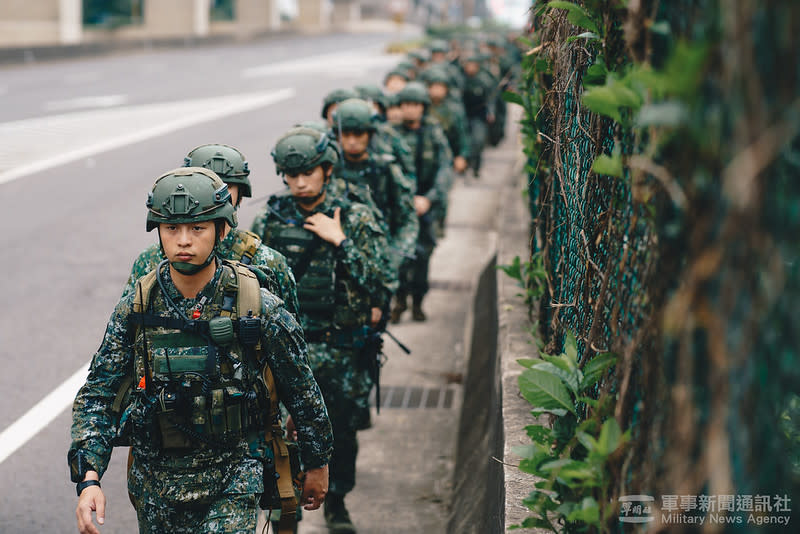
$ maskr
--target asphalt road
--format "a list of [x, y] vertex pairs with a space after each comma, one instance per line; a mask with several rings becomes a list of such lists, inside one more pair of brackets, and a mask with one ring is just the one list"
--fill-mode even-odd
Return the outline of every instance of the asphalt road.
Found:
[[[0, 219], [3, 259], [0, 280], [0, 396], [0, 532], [75, 532], [74, 511], [76, 500], [66, 465], [73, 389], [102, 338], [106, 322], [119, 296], [134, 257], [155, 238], [145, 231], [145, 197], [157, 175], [182, 164], [183, 155], [200, 143], [219, 142], [236, 146], [248, 156], [256, 200], [281, 188], [268, 152], [281, 132], [299, 121], [318, 118], [324, 94], [334, 88], [377, 82], [399, 58], [382, 55], [384, 45], [398, 35], [340, 35], [313, 37], [290, 37], [254, 43], [139, 53], [2, 68], [0, 74]], [[103, 533], [135, 532], [135, 515], [126, 502], [123, 471], [124, 455], [116, 453], [103, 487], [111, 503]], [[263, 200], [244, 202], [239, 219], [247, 228]]]

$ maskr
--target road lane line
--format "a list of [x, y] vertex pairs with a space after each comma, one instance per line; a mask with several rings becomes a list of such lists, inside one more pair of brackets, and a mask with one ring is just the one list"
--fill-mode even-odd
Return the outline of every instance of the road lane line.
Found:
[[[236, 99], [229, 99], [225, 104], [205, 108], [205, 112], [186, 115], [129, 133], [113, 136], [101, 141], [12, 168], [4, 172], [0, 172], [0, 185], [28, 175], [42, 171], [86, 157], [162, 135], [180, 129], [238, 113], [262, 107], [292, 98], [296, 93], [292, 87], [274, 91], [236, 95]], [[144, 109], [148, 106], [139, 106]], [[212, 97], [209, 101], [216, 100]]]
[[68, 407], [72, 404], [79, 389], [85, 383], [88, 373], [90, 362], [87, 362], [69, 378], [50, 393], [21, 417], [0, 433], [0, 464], [48, 425]]
[[61, 111], [85, 108], [98, 108], [118, 106], [126, 103], [128, 99], [127, 95], [116, 95], [90, 96], [63, 100], [50, 101], [43, 103], [42, 108], [46, 111]]

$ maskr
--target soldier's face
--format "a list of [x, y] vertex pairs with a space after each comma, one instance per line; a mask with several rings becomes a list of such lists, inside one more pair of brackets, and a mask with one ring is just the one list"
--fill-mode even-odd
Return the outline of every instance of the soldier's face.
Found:
[[398, 106], [388, 107], [386, 115], [388, 121], [394, 124], [401, 124], [403, 121], [403, 113], [402, 109]]
[[402, 76], [393, 75], [388, 77], [385, 83], [385, 89], [387, 93], [395, 94], [404, 88], [407, 82]]
[[464, 64], [463, 69], [465, 73], [469, 76], [473, 76], [478, 73], [480, 69], [480, 65], [476, 62], [472, 61], [469, 61]]
[[342, 148], [346, 155], [355, 156], [359, 156], [366, 152], [369, 142], [370, 137], [369, 132], [349, 131], [343, 131], [339, 139]]
[[403, 120], [406, 121], [413, 122], [421, 120], [424, 113], [424, 104], [419, 102], [402, 102], [401, 107], [403, 115]]
[[433, 52], [431, 55], [431, 62], [434, 63], [440, 63], [446, 60], [446, 54], [443, 52]]
[[433, 101], [438, 102], [444, 99], [447, 95], [448, 90], [446, 85], [441, 83], [432, 83], [428, 88], [428, 92], [430, 97]]
[[169, 262], [181, 262], [199, 265], [203, 263], [212, 252], [216, 241], [216, 228], [213, 221], [204, 221], [200, 222], [171, 224], [162, 222], [159, 226], [159, 235], [164, 252]]
[[302, 199], [312, 199], [318, 195], [322, 189], [326, 176], [325, 169], [320, 165], [312, 169], [302, 173], [292, 175], [286, 174], [286, 182], [292, 195], [302, 204]]

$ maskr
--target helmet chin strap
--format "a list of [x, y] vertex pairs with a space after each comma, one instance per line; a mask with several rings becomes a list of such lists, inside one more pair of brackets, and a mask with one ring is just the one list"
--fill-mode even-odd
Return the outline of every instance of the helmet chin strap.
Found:
[[[179, 273], [187, 276], [191, 276], [201, 271], [213, 262], [217, 255], [217, 251], [220, 240], [218, 235], [215, 240], [215, 245], [211, 252], [204, 262], [200, 264], [194, 264], [187, 262], [177, 262], [169, 261], [170, 265], [176, 269]], [[166, 254], [159, 234], [159, 244], [162, 253], [166, 258]]]
[[319, 193], [311, 197], [303, 197], [293, 196], [295, 202], [303, 206], [313, 205], [316, 202], [325, 194], [327, 185], [329, 180], [330, 179], [326, 178], [321, 188]]

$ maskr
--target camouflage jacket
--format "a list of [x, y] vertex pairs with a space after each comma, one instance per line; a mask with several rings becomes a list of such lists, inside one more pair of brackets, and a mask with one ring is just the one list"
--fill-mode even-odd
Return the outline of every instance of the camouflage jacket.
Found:
[[438, 104], [432, 104], [429, 108], [430, 115], [438, 121], [447, 137], [450, 148], [454, 156], [460, 156], [466, 159], [469, 159], [470, 149], [469, 137], [466, 116], [463, 106], [460, 102], [450, 99], [446, 99]]
[[[308, 287], [310, 275], [303, 273], [297, 276], [301, 323], [305, 332], [332, 329], [352, 329], [367, 324], [371, 307], [383, 307], [387, 304], [391, 294], [388, 288], [395, 284], [395, 272], [390, 272], [389, 247], [381, 225], [375, 219], [370, 208], [363, 204], [352, 202], [343, 197], [336, 198], [326, 193], [326, 199], [313, 210], [331, 216], [336, 208], [341, 208], [341, 222], [347, 241], [339, 248], [318, 238], [304, 269], [316, 272], [326, 269], [335, 269], [335, 303], [324, 318], [308, 309], [319, 304], [315, 302], [304, 302], [304, 288]], [[306, 249], [298, 252], [296, 245], [286, 244], [284, 237], [287, 231], [296, 232], [301, 229], [304, 219], [311, 214], [302, 211], [289, 194], [271, 196], [267, 203], [267, 209], [255, 219], [252, 229], [260, 234], [264, 242], [269, 244], [286, 255], [292, 269], [296, 271]], [[314, 239], [312, 232], [304, 231], [308, 238]], [[330, 268], [331, 261], [336, 265]]]
[[393, 161], [392, 155], [380, 154], [382, 155], [371, 154], [367, 160], [354, 162], [343, 159], [334, 167], [334, 176], [347, 182], [359, 185], [368, 189], [376, 206], [383, 216], [383, 229], [389, 243], [390, 249], [399, 257], [410, 257], [414, 251], [418, 229], [418, 221], [415, 213], [413, 197], [416, 189], [415, 184], [404, 175]]
[[430, 200], [434, 208], [446, 205], [448, 192], [452, 177], [452, 156], [447, 139], [441, 127], [436, 120], [426, 115], [423, 119], [421, 127], [417, 129], [411, 129], [404, 125], [401, 130], [415, 157], [418, 173], [417, 195], [425, 196]]
[[464, 87], [462, 93], [462, 97], [465, 110], [467, 117], [485, 119], [488, 114], [494, 114], [494, 99], [496, 95], [498, 81], [487, 70], [481, 69], [478, 73], [473, 76], [465, 76]]
[[[221, 258], [247, 263], [261, 270], [267, 277], [266, 289], [281, 298], [289, 312], [297, 316], [298, 309], [295, 279], [284, 256], [278, 252], [262, 244], [258, 236], [246, 231], [233, 228], [218, 246], [218, 253]], [[165, 258], [158, 244], [153, 244], [142, 252], [134, 262], [129, 278], [121, 296], [126, 296], [133, 291], [136, 281], [156, 267]]]
[[402, 136], [393, 125], [386, 122], [378, 122], [376, 124], [377, 132], [371, 137], [370, 144], [370, 152], [374, 151], [394, 155], [396, 163], [400, 166], [402, 172], [408, 179], [414, 183], [416, 182], [416, 172], [414, 160], [409, 148]]
[[[131, 401], [120, 416], [114, 410], [115, 399], [126, 380], [133, 379], [136, 385], [144, 351], [136, 338], [146, 338], [130, 321], [135, 297], [133, 291], [120, 300], [111, 316], [101, 345], [92, 360], [87, 380], [78, 393], [73, 404], [72, 441], [69, 458], [78, 453], [102, 476], [107, 468], [115, 438], [130, 439], [138, 474], [129, 480], [129, 489], [135, 496], [154, 491], [166, 499], [182, 502], [194, 501], [196, 491], [223, 493], [259, 493], [263, 491], [262, 463], [251, 455], [248, 441], [244, 437], [223, 449], [203, 445], [183, 452], [163, 452], [160, 447], [154, 409], [157, 399], [139, 388], [134, 390]], [[323, 466], [328, 463], [332, 449], [331, 428], [324, 402], [307, 360], [307, 349], [300, 326], [277, 297], [261, 288], [262, 311], [261, 332], [262, 359], [257, 365], [269, 365], [275, 378], [279, 396], [297, 424], [302, 461], [307, 469]], [[183, 298], [172, 281], [168, 267], [161, 274], [165, 290], [182, 313], [189, 315], [198, 304], [217, 301], [223, 288], [222, 275], [231, 272], [230, 267], [218, 264], [214, 277], [195, 298]], [[177, 312], [169, 308], [157, 284], [151, 293], [150, 310], [158, 316], [178, 318]], [[214, 308], [207, 305], [199, 319], [210, 320]], [[206, 346], [193, 349], [208, 351]]]

